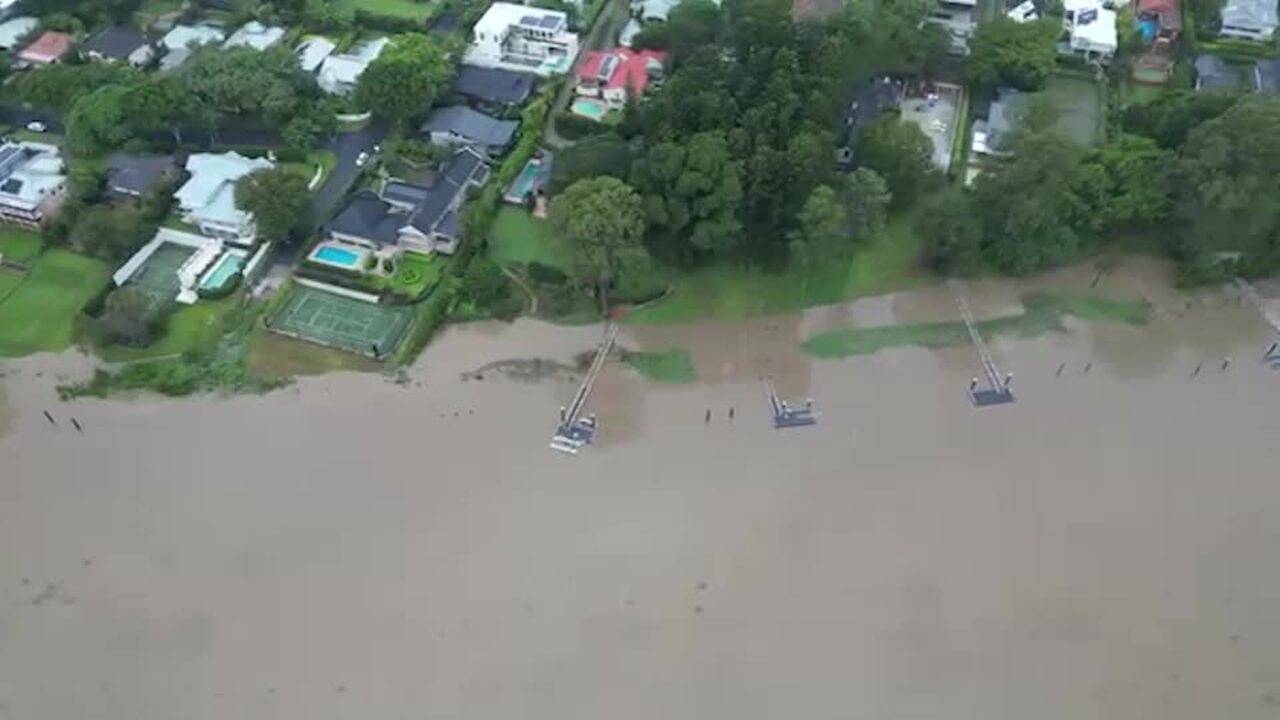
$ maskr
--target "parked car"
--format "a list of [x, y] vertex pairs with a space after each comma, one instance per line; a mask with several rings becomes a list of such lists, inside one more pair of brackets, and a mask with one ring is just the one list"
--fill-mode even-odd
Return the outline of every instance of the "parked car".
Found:
[[25, 126], [28, 131], [39, 133], [43, 133], [47, 131], [47, 126], [43, 122], [37, 121], [31, 121]]
[[370, 157], [368, 152], [362, 152], [356, 157], [355, 163], [358, 167], [362, 167], [367, 164]]

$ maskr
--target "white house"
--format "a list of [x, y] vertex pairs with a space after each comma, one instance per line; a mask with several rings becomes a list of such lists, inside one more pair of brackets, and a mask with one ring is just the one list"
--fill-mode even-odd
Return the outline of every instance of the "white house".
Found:
[[1271, 41], [1278, 25], [1277, 14], [1277, 0], [1227, 0], [1221, 11], [1221, 25], [1219, 36], [1263, 42]]
[[1081, 55], [1086, 59], [1107, 62], [1113, 57], [1118, 47], [1117, 30], [1117, 15], [1115, 11], [1103, 6], [1102, 0], [1066, 0], [1064, 5], [1063, 28], [1069, 34], [1068, 47], [1071, 53]]
[[0, 221], [31, 226], [35, 226], [58, 209], [66, 184], [65, 168], [57, 145], [31, 142], [5, 142], [0, 148]]
[[20, 41], [39, 26], [39, 20], [34, 17], [15, 17], [0, 23], [0, 50], [9, 50], [17, 47]]
[[482, 67], [493, 67], [533, 73], [543, 77], [568, 72], [577, 56], [579, 47], [578, 35], [569, 30], [567, 15], [562, 12], [502, 2], [494, 2], [473, 28], [473, 41], [463, 60], [465, 64]]
[[191, 178], [175, 193], [184, 220], [200, 229], [204, 234], [225, 239], [235, 244], [252, 245], [255, 239], [256, 229], [252, 214], [237, 207], [235, 201], [235, 185], [242, 177], [258, 170], [273, 168], [275, 163], [263, 158], [248, 158], [233, 151], [220, 154], [205, 153], [191, 154], [185, 166]]
[[264, 50], [279, 42], [285, 36], [285, 29], [281, 27], [268, 26], [256, 21], [250, 21], [239, 28], [225, 41], [224, 46], [228, 48], [237, 47], [248, 47], [258, 50]]
[[331, 54], [324, 58], [319, 67], [316, 80], [322, 89], [329, 94], [347, 96], [354, 91], [356, 83], [365, 70], [383, 51], [390, 41], [384, 37], [372, 40], [355, 47], [349, 54]]
[[941, 26], [947, 31], [950, 38], [949, 53], [953, 55], [969, 55], [969, 43], [977, 27], [977, 0], [939, 0], [927, 21]]
[[337, 47], [333, 42], [321, 36], [310, 36], [303, 40], [295, 49], [295, 54], [298, 58], [300, 68], [306, 73], [316, 73], [325, 59], [332, 55]]
[[221, 43], [226, 36], [220, 28], [206, 25], [188, 26], [179, 25], [171, 29], [166, 35], [161, 38], [160, 43], [165, 52], [160, 62], [161, 69], [166, 70], [178, 67], [186, 61], [194, 48], [203, 45]]

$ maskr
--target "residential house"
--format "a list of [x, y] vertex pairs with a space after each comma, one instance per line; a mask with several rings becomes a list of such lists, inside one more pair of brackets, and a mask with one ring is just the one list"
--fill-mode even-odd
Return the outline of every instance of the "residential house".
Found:
[[74, 42], [74, 37], [70, 34], [53, 31], [46, 31], [35, 40], [20, 51], [17, 55], [20, 64], [31, 65], [47, 65], [59, 62], [69, 51]]
[[285, 29], [281, 27], [268, 26], [256, 21], [251, 21], [244, 24], [228, 37], [223, 46], [227, 48], [240, 47], [247, 47], [262, 51], [278, 43], [285, 36]]
[[31, 33], [39, 26], [39, 19], [32, 17], [15, 17], [0, 23], [0, 50], [10, 50], [16, 47]]
[[1210, 54], [1205, 54], [1197, 57], [1193, 64], [1196, 76], [1195, 87], [1196, 91], [1227, 91], [1240, 89], [1243, 84], [1241, 71], [1237, 68], [1230, 66], [1220, 57]]
[[331, 239], [375, 250], [390, 247], [403, 251], [427, 254], [435, 252], [450, 254], [455, 253], [460, 241], [460, 216], [469, 188], [482, 186], [489, 177], [489, 169], [480, 154], [468, 147], [456, 152], [437, 179], [429, 185], [416, 185], [394, 180], [386, 182], [378, 194], [368, 191], [358, 192], [328, 225], [327, 234]]
[[1025, 94], [1010, 88], [997, 88], [996, 97], [990, 104], [986, 119], [975, 119], [972, 127], [971, 152], [981, 155], [1002, 155], [1005, 151], [1003, 145], [1009, 132], [1013, 130], [1019, 112], [1025, 100]]
[[1257, 93], [1271, 96], [1280, 95], [1280, 58], [1267, 58], [1257, 62], [1253, 70], [1254, 82], [1254, 88]]
[[222, 29], [207, 25], [187, 26], [179, 25], [172, 28], [160, 41], [161, 48], [165, 51], [159, 63], [162, 70], [169, 70], [180, 66], [186, 62], [194, 48], [204, 45], [223, 43], [225, 35]]
[[1277, 17], [1277, 0], [1227, 0], [1220, 12], [1221, 19], [1220, 36], [1262, 42], [1269, 42], [1273, 39], [1277, 26], [1280, 22]]
[[1182, 14], [1179, 0], [1134, 0], [1134, 15], [1139, 22], [1155, 22], [1155, 31], [1153, 39], [1157, 44], [1163, 41], [1170, 43], [1177, 40], [1182, 30]]
[[977, 27], [977, 0], [940, 0], [926, 21], [939, 25], [947, 31], [950, 41], [948, 52], [953, 55], [964, 56], [969, 54], [969, 43]]
[[365, 70], [383, 51], [390, 41], [384, 37], [368, 41], [353, 48], [351, 52], [343, 54], [331, 54], [321, 62], [317, 76], [317, 82], [325, 92], [335, 95], [347, 96], [353, 93], [358, 80]]
[[1103, 0], [1065, 0], [1064, 6], [1063, 25], [1064, 30], [1069, 36], [1066, 47], [1070, 54], [1080, 55], [1089, 61], [1108, 63], [1115, 54], [1118, 46], [1116, 21], [1117, 17], [1115, 11], [1103, 6]]
[[140, 198], [154, 189], [175, 178], [181, 173], [182, 169], [173, 156], [158, 154], [137, 154], [121, 152], [113, 155], [108, 159], [106, 174], [106, 185], [110, 194], [118, 198]]
[[225, 239], [237, 244], [250, 245], [255, 241], [256, 227], [251, 213], [237, 208], [235, 200], [235, 184], [243, 177], [255, 171], [274, 167], [274, 163], [264, 158], [249, 158], [232, 151], [220, 154], [207, 153], [193, 154], [188, 158], [185, 167], [190, 177], [174, 195], [185, 221], [199, 228], [204, 234]]
[[420, 130], [434, 144], [444, 146], [470, 146], [489, 158], [504, 154], [514, 140], [518, 125], [517, 121], [500, 120], [463, 105], [434, 109], [428, 116]]
[[14, 12], [19, 0], [0, 0], [0, 19], [6, 18]]
[[1034, 0], [1023, 0], [1022, 2], [1015, 4], [1007, 10], [1006, 16], [1019, 24], [1031, 22], [1040, 19], [1040, 15], [1039, 10]]
[[569, 30], [567, 15], [562, 12], [495, 1], [473, 27], [473, 39], [462, 63], [480, 67], [500, 68], [531, 73], [544, 77], [566, 72], [572, 67], [579, 50], [578, 36]]
[[307, 73], [314, 73], [318, 70], [325, 59], [332, 55], [337, 47], [333, 42], [321, 36], [311, 36], [304, 39], [295, 49], [295, 53], [298, 58], [300, 68]]
[[0, 147], [0, 221], [34, 227], [58, 210], [65, 190], [66, 182], [65, 168], [57, 146], [43, 143], [6, 141]]
[[89, 37], [81, 46], [81, 52], [90, 59], [100, 62], [123, 62], [135, 67], [142, 67], [149, 63], [155, 55], [155, 50], [139, 29], [126, 26], [109, 26]]
[[667, 52], [652, 50], [637, 51], [622, 47], [607, 51], [589, 51], [579, 69], [575, 92], [582, 96], [599, 98], [614, 108], [621, 108], [629, 97], [641, 98], [652, 80], [660, 80], [663, 76]]
[[534, 78], [529, 74], [498, 68], [484, 68], [464, 65], [460, 67], [452, 83], [452, 91], [483, 107], [498, 108], [507, 108], [519, 106], [528, 100], [534, 89]]

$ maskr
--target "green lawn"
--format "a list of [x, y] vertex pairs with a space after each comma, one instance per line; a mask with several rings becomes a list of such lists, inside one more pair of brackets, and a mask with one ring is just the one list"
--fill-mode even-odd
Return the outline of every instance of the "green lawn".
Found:
[[81, 308], [107, 284], [111, 271], [109, 266], [98, 260], [56, 248], [43, 253], [34, 263], [31, 270], [19, 286], [0, 303], [0, 356], [15, 356], [44, 351], [58, 351], [70, 346], [73, 340], [75, 321]]
[[4, 299], [20, 285], [26, 273], [0, 267], [0, 303], [3, 303]]
[[506, 265], [535, 262], [562, 269], [568, 269], [569, 257], [554, 241], [549, 224], [545, 219], [534, 218], [526, 209], [505, 204], [500, 210], [492, 227], [489, 248], [490, 257], [496, 262]]
[[430, 2], [415, 2], [411, 0], [343, 0], [343, 2], [357, 10], [361, 10], [373, 14], [412, 19], [425, 19], [430, 13], [434, 3]]
[[1104, 139], [1105, 88], [1086, 75], [1060, 73], [1050, 76], [1046, 82], [1044, 93], [1051, 98], [1060, 116], [1056, 124], [1061, 132], [1082, 145], [1095, 145]]
[[114, 346], [100, 349], [99, 354], [105, 359], [111, 361], [131, 361], [176, 355], [192, 351], [213, 351], [227, 326], [224, 318], [238, 306], [240, 293], [236, 292], [225, 298], [214, 300], [200, 300], [192, 305], [179, 305], [168, 318], [164, 335], [146, 348], [133, 348]]
[[[976, 324], [984, 336], [1008, 335], [1030, 337], [1062, 329], [1062, 319], [1067, 315], [1091, 322], [1141, 325], [1147, 321], [1150, 309], [1146, 302], [1114, 300], [1082, 293], [1031, 294], [1023, 298], [1024, 313], [982, 320]], [[804, 351], [818, 358], [840, 358], [873, 353], [886, 348], [910, 346], [937, 348], [969, 343], [968, 333], [961, 321], [952, 321], [845, 329], [811, 336], [803, 344]]]
[[697, 380], [697, 374], [688, 351], [683, 349], [673, 347], [661, 352], [624, 351], [623, 360], [645, 377], [658, 382], [673, 383], [688, 383]]
[[913, 231], [909, 217], [897, 218], [871, 243], [857, 251], [847, 263], [825, 263], [805, 269], [794, 268], [774, 273], [736, 266], [718, 265], [673, 278], [674, 290], [665, 299], [630, 313], [626, 321], [637, 323], [673, 323], [707, 319], [729, 319], [799, 310], [810, 306], [834, 303], [862, 296], [881, 294], [920, 285], [930, 278], [917, 266], [921, 243]]
[[404, 253], [394, 274], [390, 279], [389, 288], [399, 294], [409, 297], [417, 297], [428, 288], [436, 285], [447, 262], [443, 256], [437, 255], [426, 256], [415, 253]]
[[317, 190], [332, 170], [336, 163], [336, 157], [331, 151], [314, 151], [309, 154], [304, 162], [297, 162], [283, 163], [281, 166], [302, 177], [309, 183], [315, 174], [317, 165], [321, 167], [321, 176], [316, 185]]
[[43, 245], [43, 241], [37, 233], [30, 231], [7, 226], [0, 228], [0, 255], [7, 259], [17, 261], [26, 261], [35, 257]]

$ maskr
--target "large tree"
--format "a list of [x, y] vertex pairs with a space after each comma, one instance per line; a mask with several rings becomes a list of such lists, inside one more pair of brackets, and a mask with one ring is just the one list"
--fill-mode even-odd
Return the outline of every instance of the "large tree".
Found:
[[63, 112], [67, 112], [79, 98], [108, 85], [131, 85], [142, 77], [139, 72], [125, 65], [95, 64], [55, 64], [29, 70], [16, 78], [15, 83], [17, 94], [24, 101], [36, 106]]
[[194, 99], [186, 84], [173, 74], [151, 76], [142, 82], [131, 85], [121, 100], [124, 111], [136, 132], [147, 133], [175, 128], [189, 117]]
[[718, 3], [708, 0], [683, 0], [672, 8], [665, 22], [667, 47], [673, 54], [677, 62], [697, 48], [714, 44], [721, 30], [721, 9]]
[[66, 117], [66, 148], [70, 154], [78, 156], [93, 156], [120, 146], [131, 137], [130, 125], [122, 100], [129, 91], [125, 86], [109, 85], [81, 97], [75, 103]]
[[257, 224], [259, 237], [274, 241], [286, 239], [292, 229], [302, 221], [308, 208], [310, 198], [305, 177], [286, 167], [277, 167], [257, 171], [239, 180], [235, 188], [235, 199], [237, 207], [252, 213]]
[[1239, 250], [1280, 263], [1280, 171], [1280, 98], [1249, 98], [1240, 101], [1220, 116], [1206, 121], [1190, 132], [1177, 167], [1177, 205], [1183, 231], [1200, 248]]
[[962, 187], [949, 187], [941, 193], [930, 198], [915, 218], [916, 232], [923, 242], [922, 258], [925, 264], [940, 273], [962, 273], [978, 269], [983, 263], [981, 246], [982, 230], [974, 213], [969, 192]]
[[1008, 85], [1018, 89], [1029, 91], [1041, 89], [1055, 66], [1057, 58], [1056, 41], [1062, 30], [1056, 18], [1020, 23], [1002, 15], [994, 21], [980, 24], [970, 44], [971, 52], [966, 61], [965, 70], [970, 82], [984, 86]]
[[104, 345], [120, 343], [136, 347], [149, 345], [155, 338], [164, 314], [163, 310], [145, 290], [135, 285], [126, 285], [112, 291], [105, 300], [103, 313], [90, 324], [95, 341]]
[[447, 85], [452, 72], [450, 62], [435, 41], [421, 33], [407, 33], [397, 37], [364, 72], [358, 81], [356, 97], [358, 102], [379, 116], [401, 123], [426, 112], [439, 92]]
[[286, 47], [274, 47], [264, 51], [243, 47], [226, 49], [208, 46], [197, 49], [179, 71], [178, 77], [190, 93], [195, 117], [215, 127], [228, 117], [261, 117], [276, 126], [285, 125], [299, 110], [305, 94], [316, 92], [313, 78], [302, 73], [292, 52]]
[[893, 197], [885, 179], [869, 167], [860, 167], [850, 174], [845, 184], [844, 194], [851, 232], [857, 238], [867, 238], [881, 231], [887, 219], [889, 206]]
[[644, 196], [646, 213], [663, 255], [680, 260], [689, 260], [704, 254], [726, 255], [735, 249], [741, 230], [738, 215], [743, 196], [739, 165], [731, 156], [727, 141], [722, 133], [704, 132], [692, 136], [686, 143], [668, 142], [656, 144], [636, 166], [633, 180]]
[[552, 226], [571, 252], [573, 277], [593, 289], [604, 312], [608, 310], [608, 289], [622, 274], [639, 268], [648, 263], [648, 255], [642, 243], [645, 221], [641, 198], [631, 187], [616, 178], [604, 176], [580, 181], [569, 188], [552, 202], [550, 217]]
[[928, 179], [935, 171], [932, 161], [933, 145], [917, 124], [903, 122], [896, 116], [886, 115], [866, 130], [859, 140], [857, 154], [860, 165], [874, 171], [884, 179], [892, 193], [894, 206], [899, 208], [906, 207], [920, 195]]

